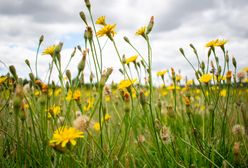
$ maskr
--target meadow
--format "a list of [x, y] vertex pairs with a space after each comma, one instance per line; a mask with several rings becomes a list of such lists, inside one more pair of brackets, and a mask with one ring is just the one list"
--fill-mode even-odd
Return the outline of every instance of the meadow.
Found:
[[[0, 77], [0, 167], [164, 167], [222, 167], [227, 168], [248, 167], [248, 67], [239, 67], [235, 57], [230, 57], [225, 46], [228, 41], [224, 39], [217, 39], [207, 42], [204, 46], [208, 48], [207, 61], [199, 56], [196, 48], [191, 44], [187, 47], [191, 49], [199, 65], [194, 66], [182, 47], [178, 51], [178, 56], [190, 65], [195, 75], [194, 79], [188, 79], [184, 77], [173, 68], [163, 69], [153, 75], [152, 64], [153, 53], [150, 38], [155, 23], [153, 15], [147, 24], [136, 31], [137, 38], [141, 38], [145, 41], [142, 50], [147, 50], [147, 55], [142, 55], [128, 37], [124, 36], [123, 40], [135, 54], [127, 57], [119, 52], [118, 48], [122, 45], [115, 42], [116, 24], [106, 23], [106, 17], [102, 16], [94, 20], [92, 7], [89, 0], [85, 0], [85, 12], [79, 14], [85, 27], [84, 38], [84, 46], [76, 46], [65, 69], [61, 65], [61, 52], [63, 48], [63, 43], [55, 44], [42, 51], [39, 50], [46, 37], [41, 36], [38, 43], [35, 67], [33, 70], [29, 60], [23, 60], [30, 70], [29, 79], [23, 79], [18, 76], [18, 72], [13, 65], [8, 66], [9, 72]], [[113, 71], [112, 67], [104, 68], [102, 47], [99, 38], [106, 38], [115, 50], [121, 66], [119, 70], [119, 74], [123, 80], [112, 83], [108, 80]], [[44, 55], [51, 61], [47, 82], [39, 79], [38, 58]], [[83, 56], [77, 67], [77, 75], [72, 77], [71, 70], [67, 68], [77, 51]], [[89, 68], [89, 60], [93, 67], [88, 84], [85, 81], [85, 69]], [[51, 75], [54, 70], [58, 72], [58, 83], [54, 82]], [[154, 84], [154, 78], [160, 78], [160, 86]]]

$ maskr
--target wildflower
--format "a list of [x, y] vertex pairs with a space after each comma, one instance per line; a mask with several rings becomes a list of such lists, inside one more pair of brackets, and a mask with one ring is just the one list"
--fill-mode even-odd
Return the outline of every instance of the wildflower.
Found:
[[221, 89], [220, 96], [225, 97], [226, 97], [226, 89], [223, 89], [222, 91]]
[[108, 113], [106, 115], [105, 113], [104, 120], [104, 121], [108, 121], [112, 118], [111, 117]]
[[97, 37], [101, 37], [105, 35], [109, 37], [110, 38], [111, 38], [116, 34], [115, 30], [116, 26], [116, 24], [111, 24], [113, 25], [110, 24], [108, 24], [106, 25], [96, 33]]
[[105, 16], [101, 16], [96, 20], [96, 24], [102, 25], [105, 26], [106, 24], [105, 20]]
[[134, 64], [137, 59], [138, 55], [135, 55], [130, 57], [126, 59], [125, 60], [125, 64], [130, 64], [128, 63], [134, 62]]
[[222, 47], [229, 41], [222, 39], [224, 40], [217, 39], [215, 40], [213, 40], [209, 42], [204, 46], [208, 47], [212, 47], [210, 48], [215, 47]]
[[242, 82], [244, 79], [246, 75], [245, 72], [239, 72], [238, 71], [237, 76], [239, 80], [239, 82]]
[[52, 45], [43, 50], [42, 55], [49, 55], [53, 57], [55, 49], [57, 46], [58, 45]]
[[53, 105], [50, 109], [49, 107], [48, 113], [49, 111], [48, 116], [48, 118], [51, 118], [53, 116], [54, 117], [59, 115], [61, 111], [61, 110], [60, 106]]
[[166, 88], [169, 90], [180, 90], [181, 89], [180, 86], [177, 86], [171, 85]]
[[189, 97], [185, 97], [184, 99], [185, 103], [186, 106], [190, 106], [191, 102]]
[[87, 103], [84, 107], [84, 111], [86, 112], [93, 108], [94, 102], [94, 98], [89, 98], [87, 101]]
[[7, 77], [6, 76], [2, 76], [1, 78], [0, 76], [0, 85], [6, 81]]
[[233, 71], [228, 71], [226, 74], [227, 83], [230, 83], [231, 82], [232, 72]]
[[54, 94], [56, 95], [54, 96], [59, 96], [61, 94], [62, 90], [63, 89], [59, 88], [57, 89], [56, 89]]
[[80, 90], [75, 90], [77, 91], [74, 91], [73, 95], [73, 99], [77, 101], [79, 101], [80, 97], [81, 97], [81, 93]]
[[96, 122], [93, 127], [96, 132], [97, 130], [97, 133], [100, 129], [100, 123], [98, 122]]
[[111, 100], [111, 97], [108, 95], [105, 96], [105, 101], [108, 102]]
[[210, 81], [211, 81], [212, 77], [212, 74], [203, 74], [199, 79], [199, 81], [206, 84]]
[[136, 79], [132, 80], [122, 80], [118, 85], [118, 89], [122, 90], [123, 89], [128, 88], [136, 82]]
[[138, 35], [145, 37], [146, 27], [147, 26], [144, 26], [140, 28], [136, 31], [135, 35], [140, 36]]
[[78, 130], [83, 131], [84, 131], [88, 128], [89, 124], [89, 119], [86, 115], [82, 115], [78, 117], [73, 121], [73, 127]]
[[67, 96], [66, 95], [66, 100], [69, 101], [72, 99], [72, 92], [73, 91], [69, 90]]
[[192, 85], [194, 81], [192, 80], [188, 80], [186, 83], [187, 87], [188, 86]]
[[54, 133], [52, 138], [49, 143], [50, 145], [50, 146], [54, 147], [59, 146], [63, 148], [66, 147], [67, 144], [75, 146], [76, 145], [76, 141], [75, 139], [79, 138], [83, 138], [83, 132], [79, 131], [72, 127], [69, 127], [69, 128], [65, 126], [58, 128]]
[[215, 42], [215, 46], [222, 47], [229, 41], [223, 39], [222, 40], [218, 39], [217, 39], [216, 44]]
[[162, 70], [164, 71], [159, 71], [155, 74], [157, 74], [157, 76], [161, 76], [161, 77], [165, 75], [168, 71], [169, 70]]
[[245, 67], [244, 69], [243, 67], [243, 72], [244, 70], [247, 74], [248, 72], [248, 67]]
[[176, 81], [180, 81], [182, 78], [182, 76], [180, 75], [176, 75]]

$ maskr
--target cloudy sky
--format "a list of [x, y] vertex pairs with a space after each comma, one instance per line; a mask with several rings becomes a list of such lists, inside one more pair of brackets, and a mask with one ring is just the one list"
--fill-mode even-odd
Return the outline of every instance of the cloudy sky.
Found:
[[[154, 73], [159, 70], [166, 69], [173, 67], [178, 71], [181, 70], [182, 75], [193, 76], [193, 71], [178, 51], [178, 48], [183, 47], [188, 57], [195, 63], [195, 58], [190, 49], [188, 44], [193, 43], [196, 47], [202, 60], [206, 59], [207, 50], [204, 46], [207, 41], [218, 38], [230, 40], [226, 46], [230, 56], [235, 56], [240, 69], [244, 67], [248, 66], [247, 50], [248, 50], [248, 0], [181, 0], [113, 0], [91, 0], [93, 14], [95, 19], [99, 16], [106, 15], [107, 23], [117, 23], [116, 42], [121, 54], [125, 54], [127, 57], [136, 54], [123, 40], [123, 36], [127, 36], [146, 58], [147, 49], [145, 41], [141, 38], [134, 35], [135, 31], [142, 26], [147, 25], [151, 16], [155, 16], [155, 25], [153, 31], [150, 36], [153, 53], [153, 69]], [[27, 78], [29, 71], [23, 60], [29, 59], [33, 66], [35, 62], [35, 54], [39, 38], [42, 35], [46, 36], [41, 47], [41, 51], [48, 46], [63, 41], [64, 45], [62, 54], [63, 66], [65, 66], [70, 57], [73, 47], [79, 45], [84, 46], [83, 34], [85, 27], [78, 14], [81, 10], [88, 14], [83, 0], [10, 0], [0, 0], [0, 60], [8, 66], [15, 65], [19, 75]], [[104, 67], [114, 67], [114, 72], [111, 79], [119, 80], [122, 79], [117, 69], [121, 67], [111, 42], [107, 41], [106, 46], [103, 51]], [[44, 80], [49, 66], [50, 57], [39, 54], [38, 62], [39, 76]], [[81, 57], [78, 51], [69, 68], [74, 75], [77, 71], [77, 65]], [[6, 74], [7, 68], [0, 62], [0, 75]], [[100, 40], [102, 46], [106, 41], [106, 37]], [[90, 71], [88, 66], [86, 76]], [[56, 72], [54, 72], [53, 76], [55, 80]]]

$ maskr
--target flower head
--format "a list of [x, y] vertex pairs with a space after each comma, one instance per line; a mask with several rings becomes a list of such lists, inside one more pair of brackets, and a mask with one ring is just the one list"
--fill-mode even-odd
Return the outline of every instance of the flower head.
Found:
[[125, 59], [125, 64], [130, 64], [128, 63], [135, 62], [137, 59], [138, 55], [133, 55], [135, 56], [132, 56], [128, 58]]
[[205, 44], [207, 45], [204, 46], [209, 47], [222, 47], [229, 41], [222, 39], [223, 40], [217, 39], [215, 40], [213, 40]]
[[116, 26], [116, 24], [106, 24], [105, 26], [96, 33], [97, 37], [103, 37], [105, 35], [111, 38], [116, 34], [115, 30]]
[[53, 56], [55, 49], [57, 46], [56, 45], [52, 45], [43, 50], [42, 55], [48, 55]]
[[97, 130], [97, 133], [100, 129], [100, 123], [98, 122], [96, 122], [93, 127], [96, 132]]
[[75, 139], [79, 138], [83, 138], [83, 132], [79, 131], [72, 127], [68, 127], [65, 126], [58, 128], [54, 133], [52, 138], [49, 143], [50, 145], [50, 146], [54, 147], [59, 146], [63, 148], [66, 147], [67, 144], [74, 145], [72, 146], [76, 145], [76, 141]]
[[0, 78], [0, 85], [6, 81], [7, 77], [5, 76], [1, 77]]
[[199, 79], [199, 81], [206, 84], [210, 81], [211, 81], [212, 77], [212, 74], [203, 74]]
[[81, 95], [81, 94], [80, 90], [75, 90], [77, 91], [74, 91], [73, 95], [73, 99], [77, 101], [80, 99]]
[[159, 76], [163, 76], [169, 71], [167, 70], [162, 70], [164, 71], [159, 71], [156, 73], [158, 77]]
[[122, 90], [129, 87], [136, 82], [136, 79], [132, 80], [122, 80], [118, 85], [118, 89]]
[[61, 111], [61, 110], [60, 106], [53, 105], [53, 106], [49, 108], [48, 113], [49, 111], [48, 116], [48, 118], [51, 118], [53, 115], [54, 117], [59, 115]]
[[139, 36], [140, 35], [144, 37], [145, 35], [146, 30], [146, 26], [144, 26], [140, 28], [136, 31], [135, 35]]
[[106, 24], [105, 20], [105, 16], [101, 16], [96, 20], [96, 24], [102, 25], [105, 26]]

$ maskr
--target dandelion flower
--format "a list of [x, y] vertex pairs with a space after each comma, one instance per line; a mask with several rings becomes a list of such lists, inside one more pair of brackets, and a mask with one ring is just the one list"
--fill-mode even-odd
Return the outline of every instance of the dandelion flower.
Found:
[[111, 118], [111, 116], [107, 113], [106, 115], [105, 113], [104, 119], [105, 121], [109, 121]]
[[57, 45], [52, 45], [43, 50], [42, 55], [48, 55], [53, 56], [56, 46]]
[[1, 77], [0, 78], [0, 85], [4, 82], [6, 81], [7, 77], [5, 76]]
[[118, 85], [118, 89], [122, 90], [129, 87], [136, 82], [136, 79], [132, 80], [122, 80]]
[[224, 90], [221, 90], [220, 95], [222, 97], [226, 97], [227, 92], [226, 89], [222, 89]]
[[163, 76], [169, 71], [167, 70], [162, 70], [164, 71], [159, 71], [156, 73], [158, 77], [159, 76]]
[[108, 24], [106, 25], [96, 33], [97, 37], [103, 37], [105, 35], [109, 37], [112, 37], [117, 33], [115, 32], [116, 24]]
[[100, 123], [98, 122], [96, 122], [93, 127], [96, 132], [97, 130], [97, 133], [100, 129]]
[[229, 41], [223, 39], [222, 40], [218, 39], [217, 39], [216, 44], [215, 42], [215, 46], [222, 47]]
[[135, 62], [137, 59], [138, 55], [133, 55], [135, 56], [132, 56], [128, 58], [125, 59], [125, 64], [130, 64], [128, 63]]
[[135, 35], [139, 36], [140, 35], [144, 37], [145, 35], [146, 30], [146, 26], [144, 26], [140, 28], [136, 31]]
[[207, 84], [210, 80], [211, 82], [212, 76], [212, 74], [203, 74], [199, 79], [200, 82], [203, 83]]
[[77, 91], [74, 91], [73, 95], [73, 99], [77, 101], [80, 99], [81, 95], [81, 94], [80, 90], [75, 90]]
[[54, 117], [59, 115], [61, 111], [61, 110], [60, 106], [53, 105], [50, 109], [49, 107], [48, 113], [49, 111], [48, 116], [48, 118], [51, 118], [53, 116]]
[[51, 147], [60, 146], [63, 148], [66, 147], [67, 143], [69, 145], [76, 145], [76, 141], [75, 139], [79, 138], [83, 138], [83, 132], [79, 131], [72, 127], [68, 127], [65, 126], [58, 128], [54, 133], [52, 138], [49, 143]]
[[101, 16], [96, 20], [96, 24], [102, 25], [105, 26], [106, 24], [105, 20], [105, 16]]

